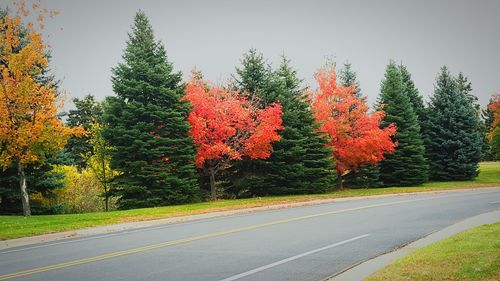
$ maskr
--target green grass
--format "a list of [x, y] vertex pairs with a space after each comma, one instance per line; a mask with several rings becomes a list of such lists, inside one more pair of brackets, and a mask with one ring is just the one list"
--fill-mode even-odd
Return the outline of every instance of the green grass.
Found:
[[404, 280], [421, 281], [442, 280], [464, 280], [487, 281], [500, 280], [500, 222], [495, 224], [485, 225], [457, 234], [447, 239], [438, 242], [417, 250], [386, 267], [377, 272], [364, 281], [376, 281], [389, 280], [393, 281]]
[[481, 187], [500, 185], [500, 162], [487, 162], [481, 164], [481, 174], [474, 180], [469, 181], [441, 182], [432, 182], [416, 187], [367, 188], [363, 189], [347, 189], [326, 194], [253, 198], [249, 199], [223, 200], [183, 205], [119, 211], [78, 214], [33, 216], [27, 218], [19, 216], [0, 216], [0, 240], [2, 240], [70, 230], [88, 227], [134, 221], [140, 221], [186, 215], [206, 213], [216, 211], [236, 209], [261, 206], [284, 203], [305, 201], [328, 198], [339, 198], [357, 196], [367, 196], [387, 194], [429, 191]]

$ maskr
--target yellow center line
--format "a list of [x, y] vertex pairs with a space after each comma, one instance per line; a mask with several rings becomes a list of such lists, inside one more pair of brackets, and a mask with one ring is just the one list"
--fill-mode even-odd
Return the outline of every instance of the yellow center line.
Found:
[[5, 280], [34, 274], [54, 270], [100, 261], [117, 257], [139, 253], [170, 246], [182, 244], [194, 241], [216, 237], [235, 233], [257, 229], [265, 227], [313, 218], [318, 217], [365, 209], [393, 205], [402, 204], [412, 202], [440, 198], [442, 197], [434, 197], [430, 198], [426, 198], [407, 200], [376, 204], [365, 206], [345, 209], [303, 216], [287, 219], [279, 220], [261, 224], [238, 228], [217, 232], [210, 233], [203, 235], [159, 243], [110, 253], [57, 264], [35, 268], [3, 275], [0, 275], [0, 280]]

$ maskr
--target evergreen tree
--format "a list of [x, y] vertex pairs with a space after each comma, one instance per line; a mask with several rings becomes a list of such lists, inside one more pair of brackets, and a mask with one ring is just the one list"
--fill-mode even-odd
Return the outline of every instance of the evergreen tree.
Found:
[[491, 134], [491, 143], [490, 141], [491, 149], [491, 153], [495, 159], [500, 159], [500, 127], [496, 127]]
[[494, 156], [494, 155], [491, 150], [491, 145], [487, 137], [488, 133], [492, 130], [492, 126], [494, 118], [493, 113], [489, 108], [489, 106], [493, 101], [491, 98], [488, 104], [481, 112], [481, 121], [482, 127], [481, 134], [482, 136], [481, 161], [493, 161], [498, 159]]
[[[263, 93], [270, 85], [272, 78], [272, 71], [271, 66], [264, 60], [263, 55], [252, 48], [244, 55], [241, 61], [241, 67], [236, 67], [236, 75], [233, 76], [234, 83], [233, 88], [239, 90], [251, 100], [258, 102], [264, 108], [267, 104], [267, 100], [262, 100]], [[227, 192], [238, 197], [247, 197], [255, 194], [254, 192], [261, 193], [254, 189], [266, 185], [264, 175], [266, 172], [262, 162], [258, 160], [254, 160], [247, 158], [243, 158], [242, 160], [235, 163], [231, 168], [227, 170], [227, 174], [224, 178]]]
[[296, 71], [291, 68], [288, 61], [284, 56], [280, 67], [274, 72], [271, 67], [255, 49], [251, 49], [242, 59], [242, 67], [236, 69], [235, 86], [241, 91], [248, 94], [250, 98], [256, 100], [263, 106], [278, 102], [282, 104], [283, 115], [282, 115], [284, 130], [280, 131], [281, 141], [273, 143], [273, 152], [270, 158], [263, 160], [256, 160], [244, 159], [232, 167], [232, 174], [229, 179], [231, 187], [227, 190], [239, 196], [253, 196], [316, 193], [326, 192], [333, 188], [335, 180], [334, 167], [329, 148], [325, 147], [327, 140], [319, 134], [305, 95], [305, 90], [301, 86], [301, 81], [297, 76]]
[[[348, 174], [344, 177], [344, 185], [348, 187], [377, 187], [382, 185], [380, 178], [380, 169], [378, 165], [363, 165], [358, 168], [357, 172], [356, 170]], [[350, 63], [345, 63], [342, 68], [339, 72], [339, 81], [341, 86], [346, 87], [356, 85], [355, 93], [358, 98], [366, 100], [361, 91], [360, 83], [357, 79], [357, 75], [355, 71], [353, 71]]]
[[103, 135], [113, 148], [111, 155], [111, 167], [122, 173], [114, 179], [111, 189], [111, 194], [119, 197], [118, 202], [119, 208], [124, 209], [177, 204], [196, 201], [199, 195], [194, 161], [195, 153], [192, 139], [188, 135], [189, 126], [186, 119], [190, 104], [180, 101], [184, 87], [181, 83], [181, 73], [173, 71], [173, 66], [168, 60], [162, 43], [155, 41], [152, 28], [144, 12], [140, 11], [136, 14], [123, 57], [124, 62], [112, 69], [113, 75], [112, 79], [113, 89], [117, 96], [107, 98], [104, 110], [105, 129]]
[[361, 88], [358, 79], [357, 81], [357, 76], [356, 72], [352, 70], [352, 67], [350, 63], [344, 63], [343, 68], [339, 71], [339, 75], [338, 75], [341, 85], [345, 87], [349, 86], [356, 85], [355, 93], [356, 93], [357, 98], [366, 98], [362, 95], [361, 90]]
[[470, 86], [465, 79], [455, 78], [451, 76], [447, 68], [443, 67], [437, 78], [435, 88], [427, 114], [424, 129], [426, 149], [426, 154], [429, 161], [430, 169], [430, 178], [434, 180], [465, 180], [475, 178], [478, 174], [478, 165], [481, 155], [481, 145], [480, 122], [475, 108], [470, 97]]
[[[491, 125], [491, 122], [489, 126], [488, 124], [487, 116], [483, 115], [489, 111], [483, 112], [481, 109], [477, 96], [472, 94], [472, 85], [464, 75], [461, 71], [456, 78], [458, 89], [460, 91], [462, 91], [469, 101], [473, 106], [478, 117], [479, 123], [479, 129], [481, 136], [481, 160], [487, 161], [495, 158], [491, 152], [491, 147], [489, 142], [487, 138], [487, 134]], [[480, 118], [485, 117], [486, 119]]]
[[[74, 98], [73, 102], [76, 108], [68, 111], [66, 124], [71, 127], [82, 126], [88, 133], [93, 123], [102, 123], [102, 105], [95, 100], [94, 96], [89, 94], [82, 99]], [[80, 170], [86, 167], [86, 163], [84, 159], [84, 156], [88, 155], [92, 150], [89, 140], [91, 136], [87, 135], [88, 136], [74, 137], [70, 138], [64, 149], [64, 153], [72, 160], [72, 164], [76, 165]]]
[[419, 94], [418, 90], [415, 86], [410, 73], [404, 65], [400, 64], [399, 66], [405, 95], [409, 98], [411, 106], [412, 106], [413, 110], [417, 116], [419, 123], [420, 127], [422, 127], [422, 123], [424, 118], [425, 113], [425, 109], [422, 96]]
[[[55, 189], [63, 187], [63, 182], [64, 174], [54, 172], [53, 165], [60, 164], [64, 164], [59, 157], [49, 157], [43, 165], [28, 165], [26, 168], [28, 191], [29, 194], [39, 194], [46, 198], [51, 198], [55, 196], [53, 192]], [[22, 214], [21, 194], [19, 192], [19, 181], [17, 168], [12, 167], [5, 170], [0, 170], [0, 214]], [[56, 205], [48, 207], [43, 205], [36, 200], [30, 200], [32, 214], [52, 214], [60, 212], [63, 206]]]
[[400, 71], [393, 61], [386, 68], [385, 78], [382, 83], [379, 102], [386, 114], [382, 126], [386, 126], [392, 123], [396, 124], [397, 132], [394, 138], [399, 144], [393, 154], [387, 155], [385, 160], [381, 162], [380, 166], [381, 178], [385, 185], [394, 186], [401, 186], [418, 185], [424, 183], [428, 177], [428, 168], [424, 155], [425, 151], [416, 113], [414, 111], [410, 99], [405, 93], [405, 87], [402, 76]]
[[255, 49], [251, 48], [243, 57], [241, 61], [241, 68], [236, 67], [236, 72], [237, 76], [232, 76], [235, 81], [235, 85], [239, 90], [244, 92], [252, 97], [257, 97], [261, 96], [264, 89], [269, 83], [271, 79], [272, 74], [272, 70], [270, 65], [264, 60], [263, 55], [259, 53]]
[[283, 57], [280, 67], [271, 75], [271, 79], [262, 87], [262, 91], [257, 91], [257, 95], [264, 104], [278, 103], [282, 104], [283, 115], [282, 116], [284, 129], [279, 132], [282, 138], [279, 142], [273, 143], [273, 153], [269, 159], [259, 160], [257, 164], [261, 172], [262, 185], [250, 187], [250, 193], [254, 195], [279, 195], [290, 194], [321, 193], [331, 190], [335, 184], [334, 164], [331, 157], [331, 150], [325, 146], [327, 140], [318, 133], [318, 126], [315, 122], [305, 95], [305, 91], [301, 86], [301, 81], [297, 76], [296, 71], [291, 68], [287, 59]]
[[473, 95], [472, 92], [473, 88], [472, 87], [472, 83], [467, 79], [461, 71], [456, 78], [457, 86], [459, 91], [461, 91], [466, 97], [472, 105], [476, 112], [477, 112], [478, 116], [480, 115], [480, 105], [479, 105], [477, 96]]

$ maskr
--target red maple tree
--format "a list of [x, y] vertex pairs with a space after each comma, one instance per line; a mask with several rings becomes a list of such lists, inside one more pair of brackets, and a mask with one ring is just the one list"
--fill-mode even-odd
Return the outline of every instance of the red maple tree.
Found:
[[339, 177], [339, 183], [342, 188], [342, 177], [351, 171], [356, 171], [360, 165], [374, 165], [384, 159], [384, 154], [393, 152], [396, 145], [390, 138], [396, 133], [396, 127], [392, 124], [384, 128], [380, 128], [380, 123], [384, 116], [384, 111], [369, 112], [365, 99], [356, 98], [355, 86], [343, 87], [338, 85], [334, 68], [318, 70], [315, 74], [315, 78], [319, 85], [319, 89], [315, 92], [310, 92], [311, 103], [315, 118], [320, 125], [320, 130], [324, 132], [329, 138], [327, 145], [333, 148], [333, 157]]
[[251, 101], [239, 92], [212, 85], [200, 78], [195, 72], [187, 85], [183, 99], [189, 101], [192, 105], [192, 109], [188, 116], [188, 120], [191, 126], [190, 133], [197, 148], [196, 162], [199, 168], [203, 168], [210, 176], [211, 195], [212, 199], [216, 199], [215, 174], [228, 167], [229, 163], [234, 160], [241, 160], [244, 156], [254, 159], [266, 159], [272, 154], [272, 142], [280, 140], [278, 130], [283, 129], [281, 116], [282, 112], [280, 104], [273, 104], [262, 109], [255, 101]]

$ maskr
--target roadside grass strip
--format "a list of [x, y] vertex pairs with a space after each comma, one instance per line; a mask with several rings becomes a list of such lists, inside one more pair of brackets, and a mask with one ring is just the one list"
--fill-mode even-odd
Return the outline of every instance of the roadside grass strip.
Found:
[[419, 281], [449, 280], [478, 281], [487, 281], [500, 280], [500, 223], [495, 223], [481, 226], [459, 233], [448, 238], [417, 250], [387, 266], [370, 276], [366, 281], [383, 281], [387, 280], [396, 281], [408, 280]]

